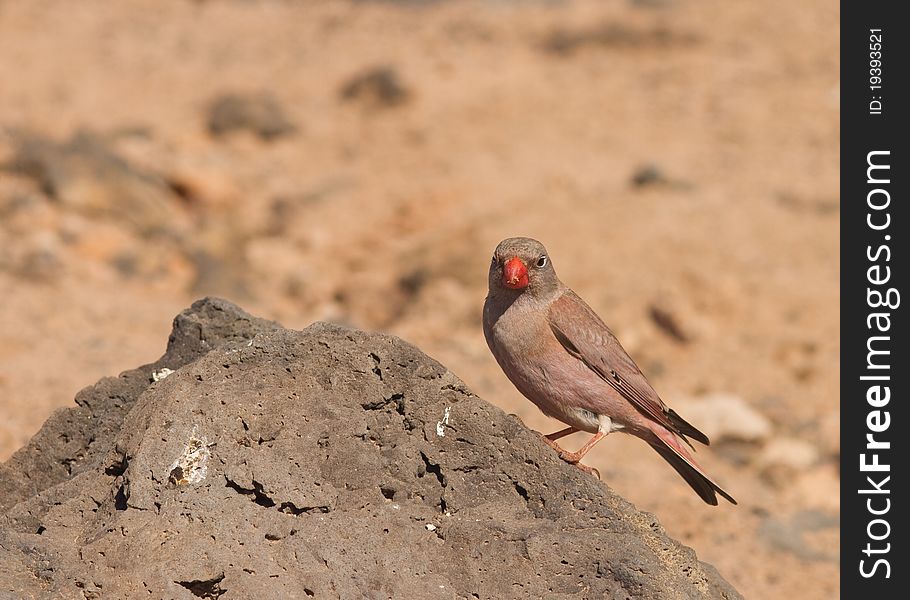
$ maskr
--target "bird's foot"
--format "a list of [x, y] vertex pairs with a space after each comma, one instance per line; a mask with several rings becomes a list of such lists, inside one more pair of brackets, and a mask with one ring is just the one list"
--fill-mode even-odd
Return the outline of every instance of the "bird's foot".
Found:
[[579, 463], [582, 457], [580, 452], [569, 452], [559, 448], [553, 444], [557, 448], [559, 457], [566, 462], [573, 465], [587, 474], [594, 474], [599, 479], [601, 478], [598, 469]]
[[577, 468], [587, 474], [596, 476], [599, 481], [601, 478], [599, 471], [595, 468], [579, 463], [573, 463]]
[[584, 453], [580, 452], [570, 452], [561, 447], [548, 435], [540, 434], [542, 440], [555, 451], [560, 458], [566, 462], [575, 466], [580, 470], [588, 474], [593, 474], [600, 480], [600, 475], [598, 469], [579, 463]]

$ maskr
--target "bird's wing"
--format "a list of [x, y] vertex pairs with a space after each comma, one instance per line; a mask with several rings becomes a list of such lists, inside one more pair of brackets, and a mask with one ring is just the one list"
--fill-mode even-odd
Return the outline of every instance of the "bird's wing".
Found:
[[677, 434], [691, 437], [705, 444], [710, 443], [706, 436], [684, 420], [664, 403], [609, 328], [589, 306], [571, 290], [567, 290], [562, 296], [551, 304], [548, 314], [549, 326], [566, 351], [581, 361], [642, 413]]

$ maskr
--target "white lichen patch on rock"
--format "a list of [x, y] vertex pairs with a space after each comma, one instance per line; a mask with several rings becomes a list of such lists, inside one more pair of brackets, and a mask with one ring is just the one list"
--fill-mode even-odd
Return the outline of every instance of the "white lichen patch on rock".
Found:
[[170, 483], [177, 486], [194, 484], [204, 480], [207, 473], [207, 464], [210, 454], [206, 438], [197, 434], [197, 426], [194, 425], [193, 429], [181, 455], [170, 466], [168, 479]]
[[441, 437], [445, 437], [445, 426], [448, 425], [450, 417], [450, 407], [445, 407], [444, 412], [442, 420], [437, 422], [436, 426], [436, 430], [437, 436]]
[[152, 382], [158, 382], [164, 379], [175, 372], [171, 369], [164, 367], [160, 369], [152, 372], [151, 376]]

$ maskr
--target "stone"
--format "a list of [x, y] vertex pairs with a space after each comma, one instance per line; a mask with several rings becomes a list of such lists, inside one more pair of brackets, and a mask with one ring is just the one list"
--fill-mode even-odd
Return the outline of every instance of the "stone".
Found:
[[[600, 482], [559, 459], [534, 432], [474, 394], [448, 369], [400, 339], [319, 322], [297, 332], [257, 318], [222, 300], [205, 299], [178, 316], [164, 358], [79, 392], [77, 407], [58, 411], [36, 437], [0, 469], [0, 592], [20, 597], [206, 597], [462, 598], [591, 597], [658, 599], [742, 597], [709, 565], [699, 562], [692, 550], [669, 538], [653, 516], [639, 511]], [[165, 368], [174, 371], [156, 382], [151, 375]]]
[[66, 208], [89, 216], [109, 218], [126, 223], [142, 234], [158, 234], [178, 229], [180, 219], [177, 213], [177, 198], [165, 180], [157, 174], [135, 166], [118, 154], [104, 137], [83, 129], [64, 142], [57, 142], [39, 135], [20, 132], [13, 136], [16, 151], [10, 162], [1, 168], [33, 179], [43, 192]]
[[27, 445], [18, 451], [5, 463], [0, 466], [0, 512], [4, 512], [17, 503], [33, 497], [45, 490], [79, 475], [88, 469], [97, 468], [99, 459], [106, 454], [125, 417], [139, 396], [151, 386], [154, 373], [179, 368], [229, 341], [250, 339], [257, 333], [279, 327], [276, 323], [253, 317], [229, 302], [206, 297], [175, 318], [164, 356], [154, 363], [104, 379], [78, 393], [75, 400], [77, 406], [56, 411]]
[[796, 470], [807, 470], [819, 461], [819, 453], [816, 447], [807, 441], [796, 438], [786, 437], [779, 437], [770, 440], [762, 449], [758, 457], [759, 466], [764, 467], [781, 466]]
[[690, 422], [694, 424], [711, 439], [712, 443], [727, 441], [741, 442], [760, 442], [768, 438], [773, 430], [770, 420], [738, 396], [730, 394], [711, 394], [700, 398], [680, 401], [678, 411]]
[[387, 66], [381, 66], [368, 69], [352, 77], [342, 86], [340, 94], [343, 100], [356, 100], [372, 107], [393, 107], [403, 104], [410, 98], [411, 94], [401, 80], [396, 70]]
[[286, 115], [281, 105], [274, 96], [266, 92], [244, 94], [238, 93], [228, 93], [215, 98], [210, 105], [208, 113], [208, 130], [214, 137], [222, 136], [239, 131], [249, 131], [267, 142], [297, 132], [297, 127]]

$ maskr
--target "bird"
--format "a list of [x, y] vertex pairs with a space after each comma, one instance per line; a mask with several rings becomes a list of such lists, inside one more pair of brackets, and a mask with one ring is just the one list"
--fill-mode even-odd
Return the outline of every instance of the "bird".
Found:
[[[488, 291], [483, 310], [483, 330], [486, 341], [501, 369], [518, 390], [548, 416], [569, 426], [542, 438], [562, 459], [588, 473], [599, 473], [579, 461], [600, 441], [613, 431], [631, 434], [645, 441], [682, 476], [705, 503], [717, 506], [717, 493], [735, 506], [736, 500], [708, 476], [692, 456], [692, 440], [709, 446], [709, 438], [665, 404], [610, 329], [587, 303], [559, 279], [547, 250], [541, 242], [527, 237], [513, 237], [501, 241], [495, 249], [489, 268]], [[569, 452], [558, 445], [556, 440], [579, 431], [595, 434], [576, 452]]]

